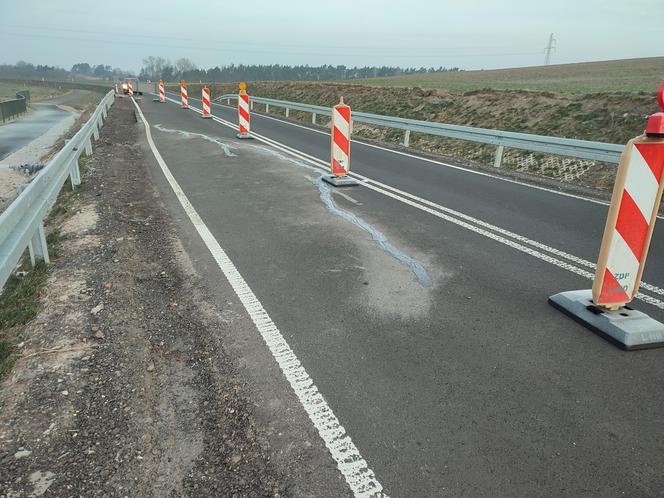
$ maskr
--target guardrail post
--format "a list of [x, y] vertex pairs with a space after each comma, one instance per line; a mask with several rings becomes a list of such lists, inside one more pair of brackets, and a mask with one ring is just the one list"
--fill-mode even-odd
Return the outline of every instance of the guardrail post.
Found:
[[107, 116], [107, 107], [103, 105], [101, 114], [104, 120]]
[[70, 169], [70, 179], [72, 187], [73, 191], [77, 185], [78, 187], [81, 183], [80, 171], [78, 163], [78, 157], [74, 157], [71, 161], [69, 169]]
[[95, 141], [99, 140], [100, 135], [99, 131], [100, 125], [99, 120], [95, 121], [93, 128], [93, 136]]
[[499, 145], [496, 150], [495, 154], [494, 163], [494, 167], [498, 168], [501, 167], [503, 154], [504, 150], [504, 146], [503, 145]]
[[227, 100], [227, 105], [230, 105], [231, 103], [231, 99], [229, 98], [225, 99]]
[[285, 109], [285, 116], [288, 117], [289, 117], [289, 112], [290, 110], [287, 106]]
[[265, 112], [268, 113], [269, 113], [269, 104], [266, 104], [266, 107]]
[[91, 156], [92, 154], [92, 142], [90, 138], [88, 138], [88, 139], [85, 146], [85, 152], [87, 156]]
[[43, 221], [40, 222], [36, 231], [28, 245], [31, 262], [32, 266], [34, 267], [38, 261], [44, 260], [46, 263], [50, 263], [48, 252], [47, 242], [44, 229]]
[[406, 130], [404, 136], [404, 140], [402, 145], [405, 147], [409, 147], [410, 135], [410, 130]]
[[312, 124], [316, 124], [316, 113], [314, 113], [316, 112], [312, 113]]
[[252, 99], [250, 102], [250, 110], [253, 111], [254, 105], [254, 103]]

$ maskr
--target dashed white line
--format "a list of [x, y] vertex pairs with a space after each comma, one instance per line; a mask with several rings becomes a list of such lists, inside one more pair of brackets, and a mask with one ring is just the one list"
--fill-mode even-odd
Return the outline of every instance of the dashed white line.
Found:
[[381, 485], [338, 419], [321, 394], [271, 318], [258, 299], [197, 212], [176, 180], [156, 147], [152, 138], [150, 127], [139, 106], [133, 101], [145, 128], [149, 145], [161, 169], [183, 208], [241, 302], [263, 339], [324, 442], [353, 493], [358, 497], [371, 497], [384, 496]]

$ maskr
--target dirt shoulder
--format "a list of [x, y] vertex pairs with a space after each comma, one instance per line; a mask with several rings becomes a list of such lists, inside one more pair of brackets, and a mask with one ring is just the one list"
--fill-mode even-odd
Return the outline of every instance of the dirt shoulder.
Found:
[[249, 392], [219, 340], [221, 330], [230, 326], [203, 305], [205, 299], [159, 195], [150, 182], [144, 152], [137, 143], [134, 113], [112, 108], [81, 188], [62, 199], [48, 230], [57, 232], [60, 257], [51, 266], [41, 311], [33, 321], [15, 332], [21, 338], [15, 367], [3, 382], [0, 398], [0, 495], [7, 496], [275, 496], [289, 495], [289, 484], [270, 461], [270, 447], [253, 415]]

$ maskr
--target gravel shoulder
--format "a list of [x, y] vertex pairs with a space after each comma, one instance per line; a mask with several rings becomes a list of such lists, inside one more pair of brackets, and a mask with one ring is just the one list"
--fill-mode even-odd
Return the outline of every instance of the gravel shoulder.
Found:
[[20, 356], [12, 372], [3, 382], [0, 397], [0, 496], [293, 496], [292, 484], [272, 462], [270, 445], [255, 415], [251, 393], [220, 341], [230, 323], [208, 307], [191, 262], [177, 237], [168, 213], [147, 172], [145, 152], [137, 142], [135, 117], [128, 102], [119, 102], [112, 108], [81, 188], [64, 196], [48, 230], [59, 232], [59, 257], [53, 264], [41, 311], [21, 332]]

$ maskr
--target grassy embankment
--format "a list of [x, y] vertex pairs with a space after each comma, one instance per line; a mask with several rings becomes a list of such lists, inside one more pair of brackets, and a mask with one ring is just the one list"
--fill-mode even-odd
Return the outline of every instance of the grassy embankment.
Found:
[[37, 101], [50, 99], [66, 93], [68, 90], [64, 89], [60, 89], [56, 86], [46, 87], [48, 86], [34, 85], [25, 85], [12, 82], [0, 81], [0, 101], [8, 100], [12, 100], [16, 98], [16, 92], [22, 90], [30, 90], [30, 101]]

